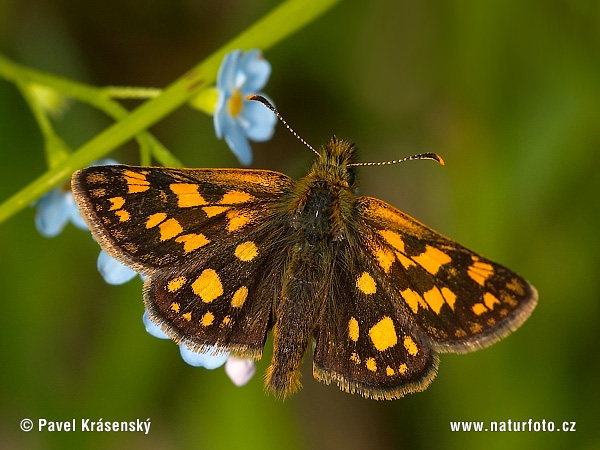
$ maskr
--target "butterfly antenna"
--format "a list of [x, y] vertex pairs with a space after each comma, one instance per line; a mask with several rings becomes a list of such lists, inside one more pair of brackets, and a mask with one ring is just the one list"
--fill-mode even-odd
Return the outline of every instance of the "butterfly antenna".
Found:
[[351, 163], [347, 166], [377, 166], [390, 165], [400, 163], [405, 161], [414, 160], [418, 160], [422, 159], [433, 160], [437, 162], [442, 165], [446, 165], [444, 161], [438, 154], [432, 153], [423, 153], [399, 159], [387, 161], [379, 162], [365, 162]]
[[314, 153], [319, 156], [319, 154], [313, 147], [294, 131], [272, 104], [268, 100], [262, 96], [255, 94], [251, 94], [246, 97], [246, 101], [247, 100], [257, 101], [261, 103], [274, 113], [277, 117], [292, 134]]

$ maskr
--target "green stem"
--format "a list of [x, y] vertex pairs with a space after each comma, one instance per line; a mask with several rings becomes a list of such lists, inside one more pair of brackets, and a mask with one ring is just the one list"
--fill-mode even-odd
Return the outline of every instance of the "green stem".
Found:
[[[64, 95], [88, 104], [104, 112], [115, 120], [120, 120], [128, 114], [128, 110], [105, 94], [103, 88], [98, 88], [58, 76], [46, 73], [12, 62], [0, 54], [0, 76], [17, 84], [24, 83], [34, 83], [49, 87]], [[152, 155], [162, 164], [166, 166], [182, 166], [181, 162], [173, 155], [153, 136], [148, 131], [143, 131], [135, 137], [142, 148], [146, 147], [152, 150]]]
[[319, 16], [341, 0], [287, 0], [186, 73], [170, 85], [157, 97], [147, 101], [83, 145], [67, 159], [44, 174], [0, 205], [0, 224], [52, 188], [68, 178], [75, 171], [102, 157], [161, 119], [215, 82], [218, 69], [225, 54], [237, 48], [245, 50], [256, 47], [266, 50]]

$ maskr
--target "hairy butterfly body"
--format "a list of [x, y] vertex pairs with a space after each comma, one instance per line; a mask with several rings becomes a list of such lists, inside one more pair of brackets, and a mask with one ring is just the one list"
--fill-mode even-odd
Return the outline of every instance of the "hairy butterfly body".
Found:
[[200, 351], [216, 347], [244, 357], [260, 359], [268, 331], [273, 333], [273, 357], [266, 376], [266, 386], [276, 394], [286, 395], [300, 388], [299, 369], [305, 350], [314, 343], [313, 376], [326, 383], [336, 382], [342, 390], [376, 399], [396, 399], [407, 393], [424, 390], [436, 375], [439, 352], [468, 352], [492, 344], [518, 328], [530, 314], [537, 301], [537, 292], [524, 278], [450, 240], [379, 199], [354, 196], [353, 145], [333, 138], [318, 154], [307, 176], [297, 182], [280, 173], [264, 170], [234, 169], [173, 169], [156, 167], [106, 166], [91, 167], [73, 174], [72, 185], [76, 200], [96, 239], [109, 254], [146, 276], [143, 299], [151, 317], [177, 342], [184, 341]]

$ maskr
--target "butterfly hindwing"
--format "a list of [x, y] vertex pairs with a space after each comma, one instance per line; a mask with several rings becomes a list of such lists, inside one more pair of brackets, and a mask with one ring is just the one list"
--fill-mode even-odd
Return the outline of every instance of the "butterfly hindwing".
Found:
[[339, 266], [347, 269], [338, 271], [325, 307], [322, 321], [317, 329], [314, 359], [314, 376], [328, 384], [334, 380], [345, 392], [357, 392], [366, 397], [381, 399], [399, 398], [408, 393], [424, 390], [435, 377], [438, 361], [437, 356], [404, 321], [398, 313], [398, 308], [381, 283], [377, 281], [378, 275], [369, 261], [355, 255], [345, 257], [344, 263]]
[[202, 351], [214, 347], [235, 351], [238, 355], [259, 358], [262, 353], [271, 311], [268, 283], [263, 282], [263, 274], [269, 263], [269, 252], [265, 251], [264, 241], [251, 234], [235, 245], [224, 245], [219, 253], [198, 263], [193, 261], [185, 267], [170, 271], [159, 271], [149, 277], [145, 284], [144, 300], [151, 318], [178, 342], [186, 341], [189, 346]]
[[526, 280], [501, 265], [484, 258], [436, 232], [381, 200], [367, 197], [359, 197], [358, 202], [362, 222], [361, 237], [390, 293], [403, 313], [436, 351], [466, 352], [490, 345], [516, 329], [529, 315], [535, 306], [537, 299], [537, 292]]

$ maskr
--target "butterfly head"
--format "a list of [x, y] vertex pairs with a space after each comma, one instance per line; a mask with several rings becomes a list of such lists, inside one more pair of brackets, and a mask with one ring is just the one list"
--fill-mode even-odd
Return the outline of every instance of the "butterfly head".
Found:
[[356, 149], [353, 143], [338, 139], [337, 137], [333, 136], [330, 141], [321, 148], [310, 170], [309, 175], [335, 185], [345, 188], [353, 189], [355, 184], [355, 173], [353, 167], [350, 166], [354, 161]]

